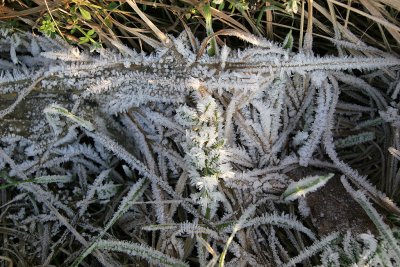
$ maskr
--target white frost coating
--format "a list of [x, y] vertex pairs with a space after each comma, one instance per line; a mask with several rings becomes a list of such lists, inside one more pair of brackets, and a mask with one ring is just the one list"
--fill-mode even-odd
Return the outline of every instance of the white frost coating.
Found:
[[[336, 130], [360, 118], [369, 121], [364, 127], [373, 127], [388, 121], [395, 128], [399, 119], [396, 103], [387, 109], [390, 96], [365, 81], [378, 80], [376, 72], [358, 77], [343, 73], [347, 70], [383, 68], [400, 65], [397, 58], [376, 52], [374, 57], [319, 57], [312, 54], [291, 53], [266, 40], [246, 34], [238, 36], [257, 46], [239, 51], [223, 47], [219, 57], [203, 56], [196, 60], [195, 43], [185, 34], [171, 40], [170, 47], [158, 47], [153, 54], [137, 53], [119, 44], [114, 44], [121, 52], [102, 50], [96, 55], [74, 49], [60, 40], [18, 33], [17, 37], [0, 38], [0, 51], [7, 51], [0, 61], [0, 94], [18, 94], [16, 103], [0, 112], [0, 117], [10, 116], [27, 101], [31, 105], [30, 93], [40, 91], [39, 111], [24, 114], [31, 123], [27, 139], [19, 136], [19, 127], [9, 127], [1, 139], [0, 174], [5, 173], [20, 184], [17, 189], [30, 193], [15, 198], [12, 203], [27, 208], [19, 213], [11, 209], [8, 223], [27, 226], [19, 230], [41, 237], [41, 249], [37, 248], [38, 241], [26, 240], [26, 249], [40, 259], [46, 258], [46, 244], [65, 233], [64, 225], [77, 236], [86, 249], [81, 256], [92, 253], [101, 263], [103, 255], [112, 261], [120, 258], [117, 253], [103, 254], [102, 250], [121, 251], [138, 257], [147, 252], [145, 259], [153, 262], [151, 257], [157, 257], [156, 264], [165, 264], [160, 258], [170, 253], [179, 258], [191, 259], [193, 255], [186, 255], [186, 244], [191, 239], [196, 243], [200, 262], [207, 264], [207, 259], [217, 262], [220, 255], [227, 253], [226, 266], [246, 265], [255, 266], [295, 265], [315, 254], [325, 264], [337, 264], [344, 254], [347, 262], [371, 264], [378, 260], [374, 251], [381, 251], [385, 262], [394, 257], [390, 251], [395, 241], [384, 231], [390, 242], [364, 235], [355, 239], [347, 234], [342, 244], [332, 243], [337, 234], [322, 239], [293, 216], [280, 214], [280, 209], [290, 201], [300, 198], [294, 212], [306, 218], [310, 212], [302, 196], [323, 186], [332, 175], [308, 177], [294, 183], [286, 174], [301, 164], [323, 168], [327, 167], [346, 172], [356, 184], [396, 212], [396, 206], [339, 158], [335, 152]], [[159, 231], [148, 244], [155, 244], [152, 248], [114, 240], [113, 233], [144, 237], [141, 226], [150, 231]], [[361, 96], [359, 101], [371, 101], [374, 107], [338, 101], [340, 89], [347, 93]], [[297, 243], [290, 231], [275, 231], [279, 227], [296, 231], [296, 239], [305, 240], [309, 245], [294, 258], [292, 244]], [[59, 99], [63, 107], [40, 102], [61, 88], [68, 99]], [[50, 131], [42, 112], [44, 106], [54, 132]], [[97, 207], [106, 209], [106, 219], [99, 224], [100, 213]], [[67, 235], [66, 240], [79, 250], [78, 243]], [[381, 79], [385, 87], [394, 77], [385, 77]], [[28, 214], [31, 202], [35, 203], [35, 214]], [[52, 202], [55, 208], [49, 213], [46, 202]], [[392, 85], [389, 91], [394, 97], [397, 89]], [[11, 40], [20, 38], [19, 42], [11, 46]], [[383, 118], [376, 119], [378, 109]], [[167, 258], [176, 265], [183, 263]], [[73, 226], [83, 233], [81, 238]], [[95, 128], [88, 120], [97, 122]]]

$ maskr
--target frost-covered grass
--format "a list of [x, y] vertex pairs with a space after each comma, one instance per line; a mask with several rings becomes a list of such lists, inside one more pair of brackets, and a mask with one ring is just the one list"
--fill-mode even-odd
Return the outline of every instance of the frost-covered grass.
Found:
[[[1, 220], [1, 263], [17, 266], [125, 266], [130, 265], [149, 266], [297, 266], [398, 266], [400, 250], [397, 225], [400, 214], [399, 137], [400, 118], [398, 96], [400, 58], [390, 50], [397, 50], [396, 39], [395, 3], [389, 2], [383, 8], [365, 0], [362, 7], [374, 15], [373, 20], [386, 41], [378, 44], [367, 36], [364, 40], [351, 33], [363, 29], [348, 21], [355, 14], [347, 14], [339, 2], [307, 1], [255, 2], [255, 11], [245, 2], [206, 3], [184, 2], [181, 6], [155, 2], [129, 1], [123, 5], [90, 1], [59, 6], [40, 30], [54, 38], [21, 31], [8, 22], [0, 30], [0, 122], [6, 126], [0, 130]], [[308, 194], [314, 194], [333, 179], [340, 179], [350, 198], [354, 198], [371, 220], [371, 232], [360, 233], [354, 224], [342, 229], [332, 229], [327, 236], [319, 235], [307, 201]], [[81, 45], [91, 44], [95, 52], [72, 46], [64, 40], [80, 37], [78, 33], [66, 34], [68, 19], [74, 16], [88, 40], [81, 39]], [[281, 26], [262, 20], [271, 16], [303, 24], [305, 29], [291, 35], [281, 30]], [[331, 21], [329, 50], [318, 46], [324, 36], [316, 32], [325, 28], [319, 22], [321, 14]], [[167, 34], [163, 26], [173, 10], [182, 15], [191, 12]], [[111, 38], [99, 27], [91, 35], [85, 27], [97, 26], [106, 16], [115, 28]], [[146, 44], [143, 49], [154, 53], [140, 53], [131, 48], [138, 44], [116, 35], [130, 33]], [[135, 16], [148, 31], [142, 31], [122, 24]], [[257, 37], [258, 33], [284, 41], [282, 45], [265, 38]], [[204, 23], [204, 36], [199, 29], [191, 29], [194, 23]], [[155, 10], [166, 12], [155, 19]], [[55, 23], [53, 32], [43, 28]], [[244, 20], [253, 34], [243, 29]], [[309, 170], [309, 174], [300, 174], [299, 168]], [[379, 14], [393, 14], [385, 20]], [[99, 48], [99, 41], [111, 49]], [[7, 4], [17, 7], [21, 2]], [[257, 24], [259, 12], [264, 12]]]

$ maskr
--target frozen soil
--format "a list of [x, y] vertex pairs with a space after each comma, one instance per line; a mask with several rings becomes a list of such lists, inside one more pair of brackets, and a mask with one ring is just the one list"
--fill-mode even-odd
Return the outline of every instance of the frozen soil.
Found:
[[[362, 208], [351, 196], [345, 189], [340, 181], [340, 177], [337, 173], [323, 187], [312, 193], [307, 194], [305, 197], [306, 202], [310, 209], [310, 218], [319, 235], [324, 236], [336, 231], [344, 233], [349, 230], [356, 234], [365, 233], [369, 231], [374, 235], [378, 234], [376, 227]], [[326, 174], [326, 170], [324, 173], [316, 170], [310, 172], [310, 168], [299, 168], [287, 174], [293, 179], [296, 180], [311, 175]]]

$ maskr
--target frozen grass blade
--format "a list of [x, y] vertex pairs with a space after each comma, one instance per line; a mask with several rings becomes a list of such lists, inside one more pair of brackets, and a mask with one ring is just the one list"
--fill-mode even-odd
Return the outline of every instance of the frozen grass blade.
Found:
[[189, 267], [189, 265], [177, 259], [175, 259], [156, 250], [148, 246], [140, 244], [135, 244], [130, 242], [122, 241], [115, 241], [101, 240], [96, 244], [96, 248], [101, 249], [119, 252], [123, 252], [128, 254], [132, 256], [137, 256], [146, 259], [149, 263], [156, 264], [160, 264], [164, 266], [179, 267]]
[[219, 261], [219, 267], [224, 267], [225, 263], [225, 258], [228, 251], [228, 249], [233, 240], [233, 239], [238, 231], [241, 229], [243, 222], [255, 212], [256, 207], [254, 206], [250, 206], [243, 214], [239, 219], [237, 223], [233, 226], [231, 235], [229, 237], [225, 245], [222, 253], [221, 254]]
[[301, 251], [299, 255], [295, 257], [290, 259], [291, 260], [282, 266], [284, 267], [288, 267], [295, 266], [318, 252], [323, 249], [339, 237], [339, 233], [333, 233], [316, 242], [312, 245], [308, 247], [307, 247], [302, 251]]
[[[95, 249], [106, 250], [116, 252], [122, 252], [132, 256], [138, 257], [146, 259], [149, 263], [154, 264], [158, 264], [163, 266], [180, 267], [188, 267], [189, 265], [177, 259], [175, 259], [156, 250], [148, 246], [141, 244], [136, 244], [131, 242], [125, 241], [119, 241], [99, 240], [91, 246], [81, 256], [82, 260], [88, 255]], [[80, 262], [76, 262], [78, 263], [72, 265], [73, 267], [77, 267]]]
[[44, 112], [46, 115], [60, 115], [64, 116], [77, 123], [84, 128], [89, 131], [93, 131], [94, 129], [94, 127], [92, 123], [81, 118], [73, 114], [66, 109], [56, 104], [53, 104], [45, 108]]
[[98, 244], [98, 240], [101, 239], [117, 220], [142, 196], [142, 194], [149, 184], [149, 180], [145, 179], [141, 179], [133, 185], [128, 193], [121, 202], [117, 211], [113, 215], [113, 216], [104, 228], [96, 238], [94, 242], [83, 251], [73, 264], [72, 266], [78, 266], [86, 256], [90, 254], [94, 250]]
[[47, 175], [49, 176], [44, 176], [38, 177], [33, 180], [34, 183], [68, 183], [72, 181], [72, 176], [64, 175]]
[[99, 236], [103, 236], [122, 215], [141, 197], [147, 187], [150, 183], [148, 179], [141, 179], [133, 185], [128, 193], [121, 202], [118, 209], [113, 215], [113, 216], [107, 224]]
[[375, 139], [375, 135], [374, 132], [366, 132], [356, 135], [352, 135], [342, 139], [335, 141], [335, 147], [338, 148], [342, 148], [351, 147], [360, 144], [365, 143], [371, 141]]
[[0, 172], [0, 178], [2, 178], [9, 182], [3, 185], [0, 185], [0, 189], [4, 189], [10, 187], [16, 186], [20, 184], [29, 183], [45, 184], [52, 183], [68, 183], [72, 181], [72, 177], [69, 175], [53, 175], [43, 176], [37, 177], [33, 179], [23, 180], [15, 181], [17, 180], [12, 179], [5, 174], [5, 172]]
[[348, 182], [344, 175], [341, 177], [341, 181], [346, 190], [361, 206], [373, 222], [379, 231], [382, 236], [390, 245], [393, 250], [397, 256], [397, 260], [400, 260], [400, 247], [392, 231], [389, 226], [385, 224], [382, 218], [377, 211], [372, 205], [364, 194], [359, 190], [355, 191]]

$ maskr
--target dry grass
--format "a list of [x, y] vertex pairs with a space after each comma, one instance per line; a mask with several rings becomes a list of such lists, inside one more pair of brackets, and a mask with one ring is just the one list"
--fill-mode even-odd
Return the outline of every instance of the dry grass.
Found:
[[[314, 50], [322, 53], [335, 50], [331, 43], [330, 38], [345, 40], [355, 44], [364, 43], [389, 52], [399, 52], [400, 36], [399, 1], [381, 0], [338, 1], [334, 0], [324, 1], [299, 1], [297, 6], [293, 0], [283, 1], [223, 1], [220, 5], [205, 1], [187, 0], [177, 3], [173, 1], [122, 1], [118, 2], [108, 1], [90, 1], [86, 0], [74, 1], [45, 1], [39, 0], [31, 1], [7, 1], [0, 9], [0, 19], [8, 22], [11, 27], [18, 22], [17, 27], [37, 31], [46, 20], [53, 26], [49, 33], [58, 34], [73, 43], [82, 43], [79, 45], [102, 45], [108, 47], [118, 47], [121, 43], [140, 50], [151, 50], [153, 46], [166, 40], [165, 34], [176, 35], [184, 30], [189, 30], [200, 39], [208, 34], [224, 29], [234, 29], [265, 37], [281, 43], [291, 29], [294, 37], [294, 45], [296, 49], [305, 48], [303, 42], [308, 45], [304, 33], [314, 36]], [[224, 37], [215, 37], [218, 44], [226, 43], [231, 46], [241, 46], [236, 38]], [[90, 29], [94, 29], [95, 33], [91, 35], [91, 40], [83, 39]], [[208, 17], [212, 19], [211, 23], [206, 22]]]

